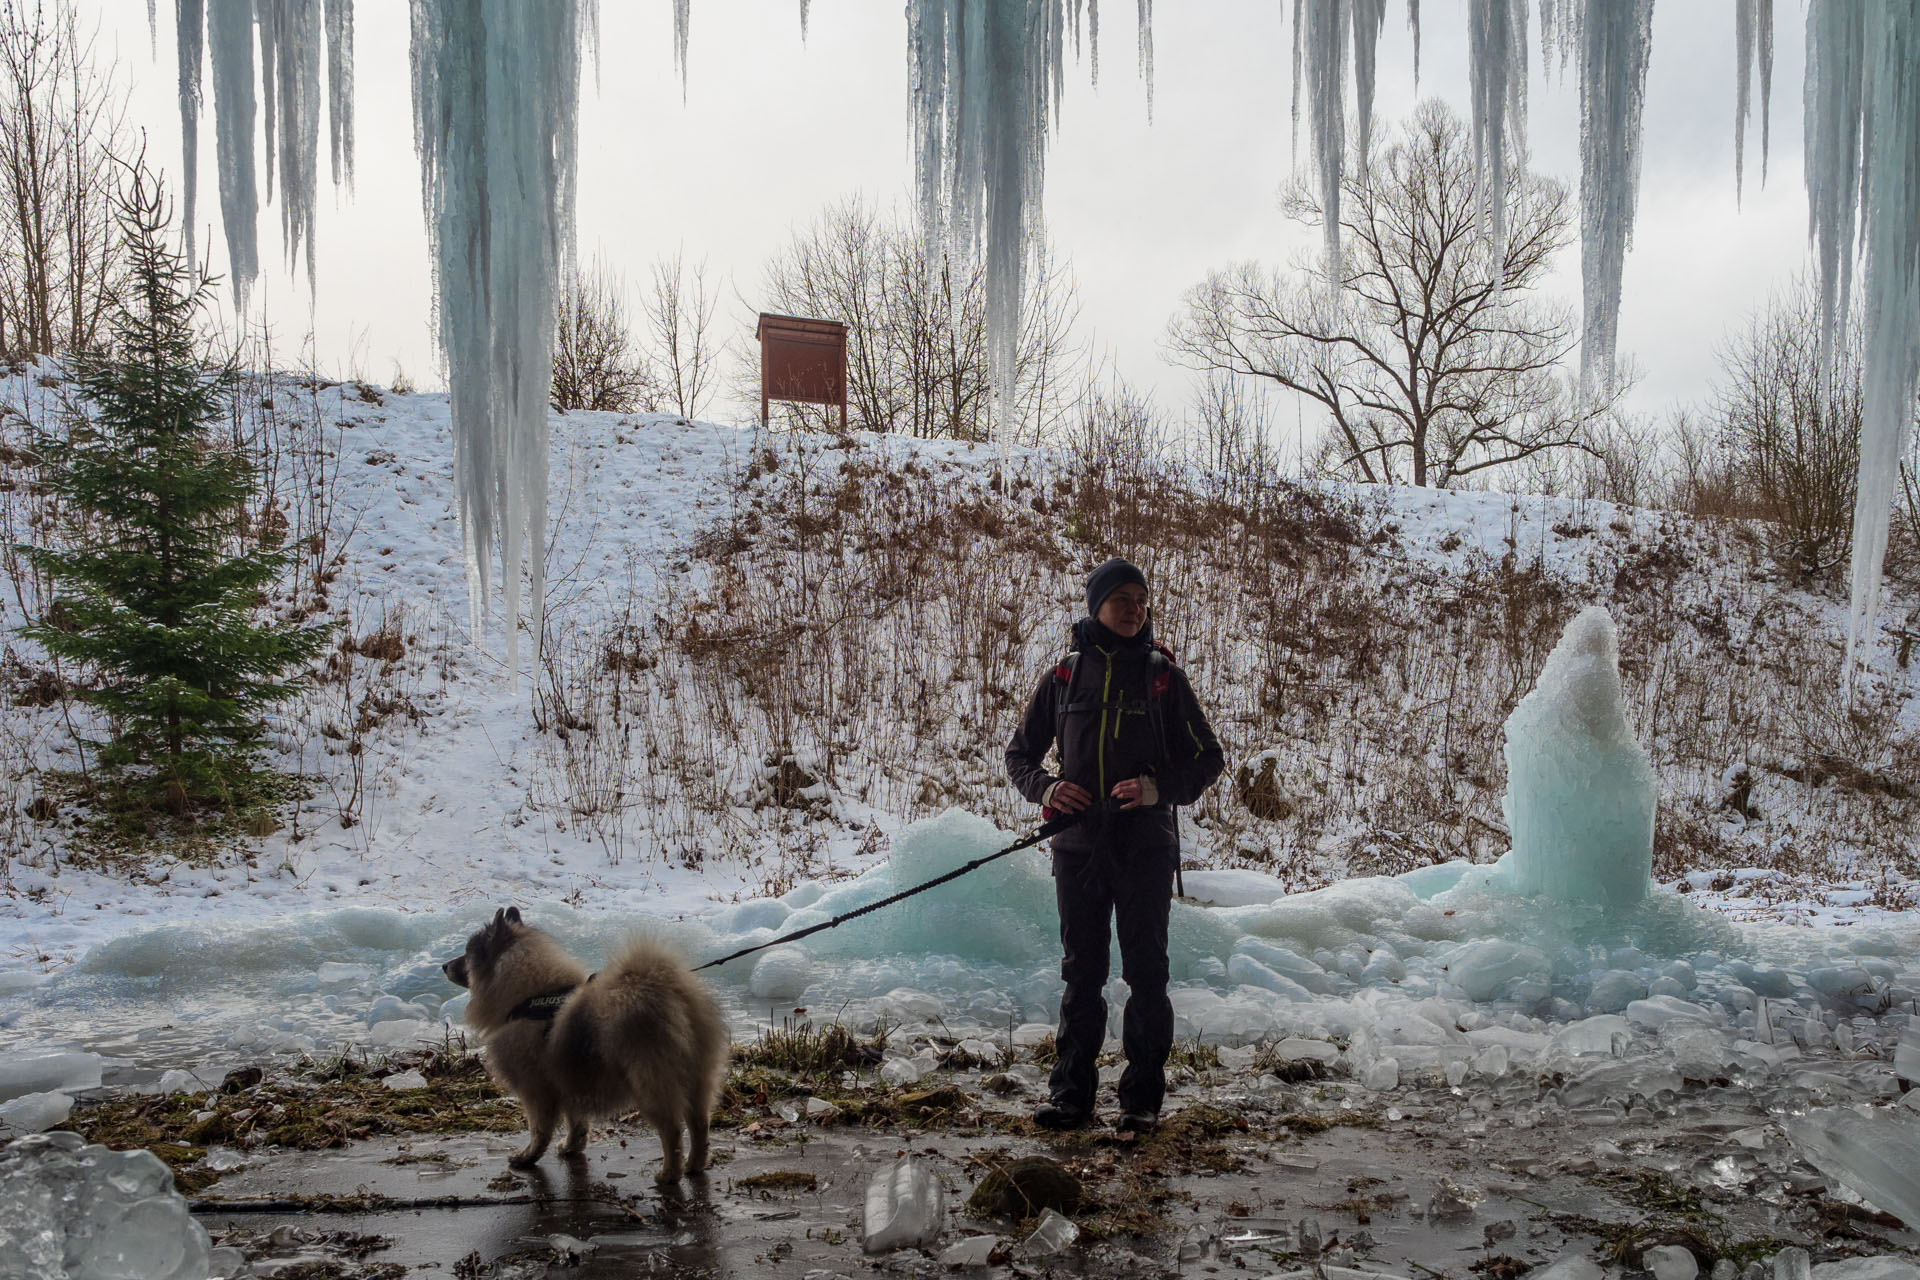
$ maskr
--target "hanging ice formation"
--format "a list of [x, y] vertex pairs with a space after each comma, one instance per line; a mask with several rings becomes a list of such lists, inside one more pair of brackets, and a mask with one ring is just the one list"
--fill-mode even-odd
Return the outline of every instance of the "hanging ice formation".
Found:
[[1028, 262], [1039, 232], [1049, 94], [1059, 88], [1068, 23], [1062, 0], [909, 0], [910, 80], [921, 221], [931, 251], [971, 259], [984, 251], [987, 301], [987, 333], [997, 421], [1010, 423], [1014, 402], [1021, 300]]
[[1895, 3], [1860, 5], [1851, 0], [1812, 0], [1807, 19], [1806, 160], [1810, 231], [1822, 281], [1822, 352], [1831, 360], [1849, 312], [1856, 228], [1862, 249], [1865, 340], [1862, 419], [1853, 538], [1846, 679], [1851, 682], [1857, 650], [1869, 639], [1877, 610], [1895, 484], [1920, 393], [1920, 5]]
[[1526, 127], [1527, 56], [1526, 52], [1527, 0], [1470, 0], [1469, 15], [1471, 124], [1481, 232], [1492, 245], [1491, 261], [1502, 262], [1506, 237], [1505, 196], [1508, 186], [1508, 152], [1523, 164]]
[[455, 475], [476, 636], [488, 612], [490, 572], [498, 550], [510, 668], [516, 665], [523, 566], [530, 586], [529, 612], [537, 638], [542, 622], [548, 445], [547, 418], [557, 286], [562, 268], [573, 261], [577, 105], [582, 29], [595, 21], [591, 0], [545, 0], [536, 6], [513, 0], [414, 0], [412, 42], [415, 137], [423, 172], [423, 199], [435, 267], [439, 335], [447, 363], [455, 453]]
[[[684, 105], [687, 89], [687, 62], [689, 43], [691, 0], [673, 0], [674, 44], [674, 55], [675, 69], [682, 85]], [[802, 14], [803, 40], [806, 21], [804, 4]]]
[[276, 157], [280, 171], [283, 240], [290, 261], [304, 248], [310, 288], [315, 278], [314, 214], [321, 104], [321, 55], [324, 42], [328, 69], [327, 115], [334, 183], [351, 183], [353, 166], [352, 99], [352, 0], [265, 0], [176, 0], [181, 113], [183, 128], [183, 205], [188, 221], [189, 251], [196, 206], [197, 123], [201, 105], [201, 58], [203, 43], [212, 67], [216, 143], [223, 226], [228, 242], [236, 307], [242, 307], [258, 269], [256, 223], [258, 204], [253, 155], [254, 85], [254, 41], [257, 32], [264, 118], [267, 198], [272, 199]]
[[1773, 0], [1737, 0], [1735, 31], [1736, 43], [1735, 165], [1737, 199], [1743, 190], [1745, 139], [1752, 95], [1752, 81], [1756, 63], [1759, 75], [1762, 182], [1765, 182], [1769, 147], [1771, 82], [1773, 51]]

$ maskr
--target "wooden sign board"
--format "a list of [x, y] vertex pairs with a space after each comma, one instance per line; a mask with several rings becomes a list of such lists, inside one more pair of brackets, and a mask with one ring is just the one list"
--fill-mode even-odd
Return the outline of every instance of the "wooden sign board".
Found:
[[846, 345], [847, 325], [837, 321], [760, 313], [756, 334], [761, 344], [762, 423], [767, 423], [769, 402], [775, 399], [840, 406], [842, 431], [847, 427]]

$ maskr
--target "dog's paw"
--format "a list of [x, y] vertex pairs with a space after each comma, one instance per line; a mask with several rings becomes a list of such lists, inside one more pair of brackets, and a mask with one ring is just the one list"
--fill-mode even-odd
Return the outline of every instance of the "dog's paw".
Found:
[[678, 1168], [663, 1166], [655, 1176], [655, 1183], [662, 1185], [669, 1185], [676, 1184], [681, 1180], [682, 1174]]
[[512, 1154], [508, 1159], [510, 1167], [522, 1169], [536, 1165], [543, 1151], [530, 1148], [525, 1148]]

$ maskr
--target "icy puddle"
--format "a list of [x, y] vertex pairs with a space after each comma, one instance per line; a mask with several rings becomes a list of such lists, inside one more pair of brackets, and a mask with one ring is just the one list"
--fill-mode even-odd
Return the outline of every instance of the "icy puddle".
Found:
[[[1646, 1263], [1649, 1250], [1686, 1248], [1705, 1271], [1722, 1258], [1741, 1268], [1798, 1244], [1818, 1263], [1920, 1249], [1920, 1235], [1836, 1200], [1822, 1179], [1800, 1170], [1757, 1097], [1733, 1086], [1686, 1086], [1660, 1107], [1608, 1122], [1560, 1111], [1523, 1126], [1444, 1088], [1403, 1089], [1390, 1105], [1347, 1082], [1263, 1083], [1248, 1074], [1215, 1069], [1181, 1085], [1159, 1134], [1129, 1141], [1101, 1132], [1040, 1136], [1022, 1119], [1027, 1099], [994, 1097], [979, 1071], [938, 1075], [968, 1099], [950, 1125], [874, 1128], [848, 1123], [783, 1122], [775, 1113], [717, 1133], [712, 1173], [665, 1190], [651, 1182], [658, 1150], [650, 1131], [622, 1127], [596, 1137], [583, 1161], [547, 1160], [527, 1173], [506, 1168], [513, 1135], [381, 1138], [332, 1152], [251, 1151], [195, 1202], [196, 1216], [218, 1243], [243, 1251], [257, 1271], [328, 1260], [505, 1277], [635, 1275], [738, 1277], [863, 1274], [873, 1263], [890, 1272], [945, 1272], [932, 1261], [958, 1248], [992, 1260], [990, 1274], [1129, 1276], [1208, 1273], [1280, 1275], [1313, 1265], [1404, 1277], [1581, 1257]], [[1043, 1155], [1079, 1181], [1084, 1200], [1068, 1215], [1079, 1235], [1065, 1247], [1028, 1244], [1037, 1220], [968, 1213], [965, 1203], [989, 1171]], [[933, 1233], [912, 1249], [864, 1252], [865, 1203], [872, 1173], [905, 1156], [927, 1170], [946, 1202]]]

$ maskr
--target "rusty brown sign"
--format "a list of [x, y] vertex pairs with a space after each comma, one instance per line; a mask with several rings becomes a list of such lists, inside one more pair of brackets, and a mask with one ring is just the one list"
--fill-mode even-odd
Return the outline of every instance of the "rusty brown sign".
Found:
[[846, 345], [847, 325], [837, 321], [760, 313], [756, 334], [761, 344], [762, 423], [767, 422], [770, 400], [783, 400], [840, 406], [841, 430], [847, 429]]

